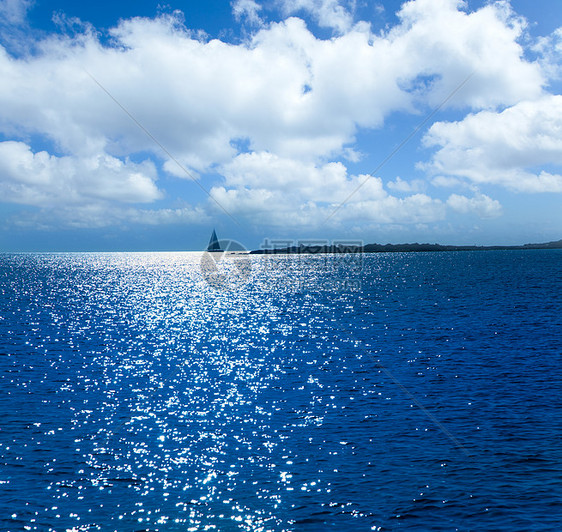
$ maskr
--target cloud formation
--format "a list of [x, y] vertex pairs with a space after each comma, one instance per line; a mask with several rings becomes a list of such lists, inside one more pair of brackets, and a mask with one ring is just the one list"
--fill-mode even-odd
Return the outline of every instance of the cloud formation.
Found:
[[124, 161], [106, 154], [87, 157], [64, 156], [59, 158], [44, 151], [33, 153], [30, 147], [22, 142], [7, 141], [0, 143], [0, 193], [5, 201], [43, 207], [57, 207], [63, 205], [80, 205], [97, 200], [125, 203], [149, 203], [161, 198], [162, 194], [154, 184], [155, 170], [154, 166], [149, 160], [139, 164], [135, 164], [128, 160]]
[[[346, 164], [358, 161], [357, 138], [365, 129], [381, 128], [394, 113], [419, 114], [442, 103], [470, 74], [471, 78], [444, 107], [472, 112], [463, 121], [435, 123], [425, 137], [425, 145], [436, 151], [425, 168], [439, 180], [456, 178], [480, 186], [495, 184], [523, 191], [562, 191], [561, 176], [531, 169], [540, 164], [560, 164], [560, 98], [546, 94], [547, 72], [543, 62], [527, 60], [521, 42], [526, 22], [514, 14], [507, 2], [495, 2], [470, 13], [460, 0], [410, 0], [398, 12], [398, 25], [375, 35], [367, 22], [354, 20], [353, 3], [334, 0], [280, 0], [277, 4], [288, 19], [267, 23], [265, 8], [255, 0], [235, 0], [232, 5], [235, 16], [253, 24], [257, 28], [239, 43], [202, 39], [199, 32], [186, 28], [179, 16], [165, 15], [154, 19], [136, 18], [120, 21], [104, 42], [92, 28], [84, 27], [77, 36], [51, 35], [35, 43], [35, 51], [19, 58], [0, 47], [0, 133], [10, 141], [0, 143], [0, 189], [7, 201], [47, 208], [83, 204], [97, 205], [135, 203], [157, 204], [164, 197], [163, 176], [183, 177], [146, 131], [152, 135], [199, 180], [228, 211], [259, 224], [322, 224], [328, 214], [361, 182], [362, 176], [349, 174]], [[331, 221], [340, 224], [365, 219], [383, 223], [413, 223], [443, 219], [449, 210], [489, 216], [500, 211], [498, 202], [476, 191], [474, 198], [456, 195], [446, 200], [432, 198], [419, 179], [392, 177], [387, 184], [377, 175]], [[335, 33], [330, 39], [315, 36], [302, 18], [303, 13]], [[18, 14], [28, 4], [2, 0], [2, 9]], [[213, 202], [188, 208], [189, 212], [213, 212]], [[42, 139], [42, 149], [34, 148], [36, 138]], [[549, 44], [541, 43], [544, 58]]]
[[478, 194], [471, 198], [462, 195], [452, 194], [447, 201], [447, 206], [456, 211], [464, 214], [471, 213], [476, 213], [481, 218], [493, 218], [499, 216], [502, 210], [501, 204], [496, 200], [494, 200], [487, 196], [482, 194]]
[[244, 20], [248, 21], [251, 25], [262, 25], [262, 20], [259, 15], [259, 13], [262, 8], [255, 0], [235, 0], [232, 4], [232, 8], [235, 18], [239, 21]]
[[353, 10], [355, 2], [349, 1], [342, 2], [341, 0], [279, 0], [285, 15], [293, 15], [301, 12], [305, 12], [311, 16], [317, 23], [321, 27], [334, 29], [338, 34], [343, 34], [351, 29], [353, 22]]
[[0, 17], [4, 20], [4, 24], [20, 25], [24, 23], [27, 13], [34, 3], [33, 0], [0, 0]]
[[562, 175], [554, 174], [541, 170], [532, 172], [532, 169], [548, 165], [562, 166], [562, 95], [546, 95], [536, 100], [521, 102], [500, 112], [486, 111], [470, 115], [458, 122], [438, 122], [431, 127], [424, 139], [427, 147], [439, 147], [428, 167], [431, 171], [449, 176], [464, 178], [478, 184], [497, 184], [517, 191], [528, 192], [562, 192]]
[[436, 222], [445, 219], [448, 209], [465, 214], [470, 213], [485, 218], [497, 216], [501, 211], [500, 203], [480, 193], [472, 198], [454, 194], [445, 202], [417, 191], [418, 183], [407, 184], [399, 178], [394, 189], [406, 195], [402, 197], [394, 196], [385, 189], [382, 179], [366, 175], [349, 176], [343, 163], [328, 163], [322, 166], [281, 158], [266, 152], [240, 155], [221, 170], [225, 178], [225, 186], [214, 187], [211, 192], [214, 198], [230, 212], [255, 224], [265, 223], [279, 227], [301, 227], [316, 228], [324, 226], [328, 222], [342, 224], [359, 220], [365, 223], [389, 224], [404, 223], [412, 224]]

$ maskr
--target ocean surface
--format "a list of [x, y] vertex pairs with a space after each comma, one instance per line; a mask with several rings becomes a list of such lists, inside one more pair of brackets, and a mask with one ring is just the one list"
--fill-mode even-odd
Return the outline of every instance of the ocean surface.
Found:
[[560, 530], [562, 519], [562, 251], [539, 250], [318, 256], [237, 256], [220, 260], [197, 253], [120, 253], [0, 254], [0, 530], [246, 531], [489, 530]]

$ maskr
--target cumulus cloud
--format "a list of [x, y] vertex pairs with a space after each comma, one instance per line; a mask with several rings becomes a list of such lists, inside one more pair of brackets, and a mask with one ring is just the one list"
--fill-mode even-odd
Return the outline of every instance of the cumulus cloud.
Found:
[[257, 189], [214, 187], [212, 191], [213, 196], [230, 212], [249, 223], [283, 228], [294, 227], [306, 228], [310, 230], [325, 229], [355, 223], [409, 224], [433, 222], [443, 220], [446, 212], [446, 207], [440, 200], [432, 198], [424, 194], [416, 194], [401, 199], [384, 192], [376, 199], [362, 200], [347, 203], [337, 210], [339, 204], [328, 205], [324, 203], [313, 201], [305, 201], [297, 194], [286, 195], [279, 192], [261, 188]]
[[0, 192], [4, 201], [39, 206], [57, 206], [71, 204], [79, 205], [89, 201], [108, 200], [126, 203], [147, 203], [160, 198], [162, 194], [154, 184], [155, 168], [151, 163], [135, 164], [128, 160], [124, 161], [104, 154], [81, 158], [70, 156], [58, 157], [43, 151], [34, 153], [26, 143], [11, 141], [0, 142]]
[[[322, 26], [335, 29], [335, 37], [320, 39], [297, 17], [262, 25], [260, 4], [253, 0], [235, 0], [232, 5], [235, 15], [259, 26], [245, 41], [236, 44], [206, 39], [186, 28], [178, 15], [123, 20], [110, 31], [110, 40], [102, 42], [96, 32], [86, 27], [73, 37], [53, 35], [36, 43], [34, 54], [16, 58], [0, 47], [0, 133], [18, 142], [3, 143], [0, 153], [0, 189], [10, 201], [45, 207], [76, 202], [155, 202], [163, 196], [157, 185], [159, 171], [183, 178], [147, 131], [195, 176], [214, 184], [213, 194], [229, 212], [257, 216], [262, 223], [319, 222], [360, 183], [361, 176], [349, 176], [342, 160], [358, 161], [355, 140], [363, 128], [381, 128], [392, 113], [421, 111], [438, 104], [472, 73], [472, 77], [448, 104], [460, 108], [470, 107], [477, 113], [471, 117], [495, 116], [495, 106], [518, 106], [520, 101], [539, 102], [546, 80], [539, 64], [527, 61], [518, 40], [524, 32], [525, 22], [515, 16], [506, 2], [497, 2], [470, 13], [457, 0], [413, 0], [404, 4], [398, 14], [399, 23], [385, 33], [373, 34], [368, 23], [353, 21], [353, 2], [330, 0], [282, 0], [280, 4], [288, 15], [307, 12]], [[339, 214], [339, 221], [367, 217], [371, 220], [413, 223], [442, 219], [447, 205], [422, 193], [420, 182], [396, 180], [388, 188], [410, 196], [399, 198], [390, 195], [379, 178], [372, 178]], [[469, 176], [452, 158], [458, 152], [467, 156], [469, 140], [455, 142], [463, 125], [434, 125], [425, 143], [438, 149], [431, 166], [444, 176], [486, 181], [484, 166], [475, 170], [476, 160], [467, 165]], [[558, 176], [544, 173], [533, 181], [553, 190], [558, 186]], [[30, 149], [31, 139], [39, 137], [52, 147], [51, 152]], [[506, 184], [508, 172], [522, 172], [513, 164], [500, 180]], [[473, 143], [486, 142], [474, 134]]]
[[[280, 157], [265, 152], [240, 155], [221, 169], [227, 185], [214, 187], [211, 193], [228, 211], [238, 216], [245, 217], [253, 223], [268, 223], [279, 226], [303, 226], [318, 228], [328, 224], [337, 225], [351, 221], [358, 221], [382, 223], [415, 223], [441, 220], [445, 214], [445, 204], [424, 194], [413, 194], [404, 198], [395, 197], [387, 192], [381, 179], [364, 175], [350, 176], [342, 163], [327, 163], [321, 166]], [[341, 206], [342, 200], [350, 196], [349, 201]]]
[[533, 46], [533, 50], [539, 54], [539, 60], [544, 72], [552, 79], [560, 79], [562, 76], [562, 27], [557, 29], [550, 35], [538, 39], [537, 43]]
[[420, 192], [425, 189], [425, 181], [418, 179], [416, 179], [409, 181], [404, 180], [399, 177], [397, 177], [394, 181], [390, 181], [387, 183], [387, 187], [392, 190], [399, 192]]
[[493, 218], [501, 215], [502, 209], [501, 204], [497, 201], [483, 194], [478, 194], [471, 198], [461, 195], [453, 194], [448, 197], [447, 206], [460, 213], [475, 213], [481, 218]]
[[418, 0], [406, 4], [400, 14], [402, 23], [387, 34], [375, 37], [365, 25], [355, 26], [342, 36], [324, 41], [315, 37], [301, 20], [292, 18], [260, 30], [247, 42], [235, 46], [215, 39], [204, 43], [190, 33], [174, 16], [125, 20], [112, 30], [113, 47], [103, 46], [93, 32], [73, 38], [53, 37], [41, 42], [41, 54], [15, 61], [5, 51], [0, 55], [2, 130], [45, 134], [63, 149], [72, 153], [103, 148], [116, 155], [158, 148], [85, 74], [84, 67], [151, 132], [177, 156], [198, 171], [225, 162], [237, 155], [232, 139], [249, 138], [250, 148], [298, 158], [338, 156], [344, 145], [353, 142], [358, 127], [380, 127], [390, 112], [410, 109], [423, 91], [427, 101], [436, 101], [474, 69], [477, 77], [457, 100], [458, 105], [492, 106], [499, 102], [506, 104], [539, 93], [543, 82], [539, 66], [526, 61], [516, 39], [520, 31], [506, 23], [497, 8], [490, 6], [469, 14], [458, 11], [453, 2], [442, 0]]
[[465, 3], [460, 0], [415, 0], [404, 4], [398, 14], [401, 24], [391, 30], [389, 38], [393, 44], [393, 50], [404, 63], [405, 70], [417, 69], [417, 77], [405, 76], [402, 83], [419, 91], [434, 105], [440, 104], [459, 84], [467, 75], [472, 74], [471, 80], [451, 99], [451, 104], [462, 105], [468, 104], [475, 108], [487, 108], [515, 103], [525, 98], [533, 98], [540, 95], [545, 79], [538, 64], [528, 62], [523, 59], [524, 51], [518, 41], [525, 28], [525, 21], [515, 15], [508, 2], [496, 2], [470, 13], [463, 11]]
[[439, 147], [428, 168], [432, 171], [449, 176], [467, 179], [477, 184], [498, 184], [514, 190], [528, 192], [562, 192], [562, 175], [549, 173], [543, 170], [533, 173], [532, 168], [548, 165], [562, 166], [562, 95], [545, 95], [537, 100], [521, 102], [500, 112], [486, 111], [470, 115], [458, 122], [438, 122], [431, 127], [423, 141], [429, 147]]
[[305, 12], [312, 16], [321, 27], [331, 28], [340, 33], [344, 33], [349, 30], [353, 22], [353, 12], [354, 2], [343, 2], [340, 0], [279, 0], [286, 15], [296, 14], [300, 12]]

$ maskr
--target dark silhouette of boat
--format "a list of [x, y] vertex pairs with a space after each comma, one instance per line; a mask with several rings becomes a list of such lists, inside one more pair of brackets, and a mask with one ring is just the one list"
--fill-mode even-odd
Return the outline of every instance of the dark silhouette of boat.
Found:
[[213, 228], [213, 230], [207, 249], [208, 252], [222, 252], [221, 246], [216, 234], [216, 232]]

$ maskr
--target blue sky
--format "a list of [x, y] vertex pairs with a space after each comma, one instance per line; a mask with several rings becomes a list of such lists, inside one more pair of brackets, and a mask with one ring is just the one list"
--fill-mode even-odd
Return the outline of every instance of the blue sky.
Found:
[[233, 238], [254, 249], [265, 239], [350, 239], [381, 243], [423, 241], [459, 244], [512, 244], [562, 239], [562, 6], [558, 0], [467, 1], [453, 0], [372, 1], [350, 0], [259, 0], [85, 3], [62, 1], [0, 0], [0, 250], [196, 250], [204, 247], [214, 226], [221, 238]]

